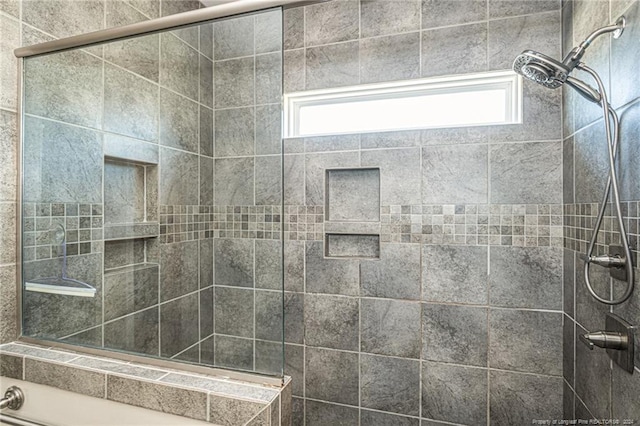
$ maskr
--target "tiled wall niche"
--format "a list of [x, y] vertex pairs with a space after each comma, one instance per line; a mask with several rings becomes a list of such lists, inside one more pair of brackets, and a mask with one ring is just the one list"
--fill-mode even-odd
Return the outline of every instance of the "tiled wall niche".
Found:
[[[520, 125], [423, 130], [285, 139], [285, 307], [286, 373], [293, 377], [294, 425], [526, 424], [535, 419], [562, 418], [562, 160], [560, 92], [524, 84], [524, 123]], [[550, 55], [560, 56], [560, 1], [353, 1], [314, 5], [285, 11], [285, 93], [440, 75], [509, 69], [515, 56], [528, 47], [543, 50]], [[379, 218], [356, 212], [334, 218], [326, 194], [326, 173], [341, 170], [379, 169]], [[344, 234], [379, 235], [379, 259], [330, 258], [326, 246], [327, 238]], [[360, 186], [345, 199], [364, 206], [377, 195]]]
[[[564, 89], [563, 167], [564, 171], [564, 319], [563, 336], [564, 418], [640, 420], [640, 407], [636, 396], [640, 390], [640, 345], [636, 343], [635, 373], [630, 375], [611, 362], [605, 351], [599, 350], [590, 351], [579, 339], [579, 335], [591, 331], [604, 330], [606, 312], [613, 312], [633, 325], [640, 324], [640, 293], [638, 289], [638, 201], [640, 197], [638, 182], [638, 121], [640, 93], [635, 83], [637, 72], [634, 65], [638, 59], [638, 54], [633, 48], [640, 26], [640, 5], [637, 0], [593, 2], [573, 0], [564, 2], [562, 10], [563, 51], [567, 52], [594, 30], [615, 21], [621, 15], [626, 16], [627, 26], [619, 40], [605, 36], [595, 41], [582, 60], [600, 74], [607, 83], [609, 101], [616, 110], [620, 118], [619, 176], [623, 215], [636, 271], [636, 288], [630, 299], [622, 304], [611, 307], [596, 302], [587, 291], [583, 274], [584, 264], [580, 256], [585, 252], [600, 205], [608, 173], [608, 163], [605, 134], [600, 108], [584, 100], [570, 89]], [[602, 297], [610, 298], [612, 289], [617, 297], [621, 296], [625, 283], [611, 279], [607, 270], [592, 265], [591, 270], [591, 282]], [[598, 254], [608, 253], [610, 244], [619, 244], [620, 233], [610, 204], [595, 248]]]

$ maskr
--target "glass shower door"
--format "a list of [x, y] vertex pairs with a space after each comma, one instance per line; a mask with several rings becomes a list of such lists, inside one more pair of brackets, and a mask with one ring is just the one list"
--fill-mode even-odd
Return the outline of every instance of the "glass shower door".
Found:
[[[272, 375], [283, 375], [282, 167], [281, 118], [282, 66], [282, 11], [277, 9], [86, 48], [24, 59], [23, 142], [23, 335], [33, 338]], [[125, 2], [107, 2], [107, 27], [126, 25], [141, 19], [138, 12]], [[34, 44], [45, 40], [43, 34], [26, 34]]]

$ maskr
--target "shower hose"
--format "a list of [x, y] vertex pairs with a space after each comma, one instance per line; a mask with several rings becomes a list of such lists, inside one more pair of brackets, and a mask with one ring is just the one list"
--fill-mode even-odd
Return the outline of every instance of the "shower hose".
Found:
[[[634, 287], [634, 273], [632, 257], [622, 215], [618, 182], [615, 165], [617, 155], [620, 129], [618, 115], [608, 102], [606, 92], [601, 79], [595, 71], [581, 62], [577, 67], [591, 75], [596, 82], [601, 96], [600, 103], [603, 113], [603, 118], [607, 140], [609, 163], [609, 175], [600, 208], [587, 250], [584, 268], [584, 274], [586, 286], [591, 295], [600, 302], [609, 305], [616, 305], [625, 302], [632, 294]], [[590, 266], [593, 260], [593, 254], [596, 244], [597, 237], [601, 227], [611, 191], [613, 194], [613, 202], [622, 245], [624, 252], [624, 259], [617, 258], [626, 270], [627, 286], [623, 295], [616, 299], [614, 291], [611, 287], [611, 299], [604, 298], [597, 294], [590, 281]]]

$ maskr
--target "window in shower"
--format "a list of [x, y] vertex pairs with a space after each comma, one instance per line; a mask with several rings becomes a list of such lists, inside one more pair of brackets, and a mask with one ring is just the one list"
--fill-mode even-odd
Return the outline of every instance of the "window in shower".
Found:
[[[282, 11], [276, 9], [86, 48], [24, 59], [23, 144], [23, 261], [22, 333], [27, 337], [205, 365], [282, 376], [283, 364], [282, 180], [281, 106], [282, 68]], [[138, 13], [125, 2], [109, 2], [106, 13], [108, 27], [133, 23]]]
[[522, 114], [522, 90], [521, 77], [510, 71], [423, 79], [302, 92], [285, 95], [285, 128], [287, 137], [300, 137], [316, 135], [373, 132], [421, 128], [455, 127], [520, 123]]

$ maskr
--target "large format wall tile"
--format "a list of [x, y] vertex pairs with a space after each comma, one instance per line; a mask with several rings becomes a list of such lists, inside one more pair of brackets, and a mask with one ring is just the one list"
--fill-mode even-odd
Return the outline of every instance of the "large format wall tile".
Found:
[[197, 103], [167, 90], [161, 90], [160, 95], [160, 144], [162, 145], [195, 153], [199, 152], [198, 126], [199, 110]]
[[97, 132], [63, 124], [30, 117], [25, 117], [24, 154], [29, 160], [24, 166], [24, 201], [53, 202], [102, 203], [102, 137]]
[[187, 241], [178, 243], [166, 244], [161, 245], [160, 252], [161, 277], [160, 290], [160, 301], [166, 301], [190, 293], [198, 289], [199, 285], [198, 280], [198, 241]]
[[250, 338], [254, 337], [254, 292], [248, 289], [219, 287], [215, 287], [215, 292], [214, 300], [215, 307], [214, 311], [215, 319], [215, 333]]
[[63, 53], [35, 58], [29, 58], [25, 63], [24, 69], [25, 75], [25, 112], [31, 114], [97, 129], [101, 129], [102, 125], [101, 100], [102, 94], [102, 63], [99, 59], [80, 51], [72, 51]]
[[325, 189], [325, 169], [337, 168], [356, 167], [359, 165], [359, 153], [355, 151], [335, 153], [310, 154], [305, 156], [305, 173], [306, 205], [325, 205], [324, 197]]
[[215, 110], [215, 126], [214, 130], [215, 140], [215, 157], [242, 156], [254, 155], [255, 116], [253, 107], [247, 107], [245, 108], [239, 108], [219, 110]]
[[421, 258], [419, 245], [393, 244], [381, 244], [380, 251], [380, 259], [376, 261], [361, 261], [360, 266], [360, 277], [361, 291], [363, 296], [419, 300], [421, 293], [420, 270]]
[[160, 306], [160, 355], [163, 357], [171, 357], [192, 345], [198, 341], [199, 337], [198, 298], [198, 294], [190, 294], [190, 295], [177, 299], [171, 301]]
[[[361, 166], [380, 167], [380, 200], [382, 205], [414, 205], [422, 203], [419, 189], [421, 184], [420, 159], [420, 153], [418, 148], [370, 150], [361, 151]], [[362, 141], [364, 147], [366, 139]], [[370, 134], [369, 137], [373, 137], [374, 134]], [[368, 135], [363, 135], [364, 139]]]
[[403, 0], [390, 2], [377, 0], [363, 0], [360, 5], [360, 17], [361, 37], [371, 37], [389, 34], [395, 34], [418, 30], [420, 29], [420, 0]]
[[152, 355], [156, 356], [160, 355], [159, 346], [159, 307], [153, 307], [151, 308], [106, 324], [104, 327], [104, 347]]
[[[358, 56], [359, 42], [348, 42], [339, 44], [320, 46], [306, 49], [305, 84], [307, 90], [353, 85], [359, 83], [359, 73]], [[352, 3], [348, 1], [339, 3]]]
[[248, 56], [254, 54], [254, 16], [249, 16], [232, 19], [224, 20], [214, 23], [214, 56], [216, 60], [220, 60], [232, 58]]
[[2, 35], [0, 42], [0, 107], [12, 110], [17, 110], [18, 90], [18, 62], [13, 53], [13, 49], [19, 46], [20, 36], [20, 23], [6, 16], [0, 16], [0, 31]]
[[197, 205], [199, 197], [197, 183], [199, 178], [198, 173], [199, 162], [197, 155], [162, 147], [160, 150], [160, 204], [175, 205]]
[[420, 411], [420, 365], [419, 361], [369, 355], [362, 355], [361, 360], [360, 390], [361, 394], [361, 403], [363, 407], [409, 415], [418, 415]]
[[488, 248], [481, 246], [448, 246], [444, 245], [434, 246], [424, 245], [423, 250], [422, 264], [423, 300], [429, 301], [480, 304], [486, 304], [488, 300]]
[[[78, 1], [55, 0], [33, 0], [23, 2], [22, 18], [24, 22], [49, 34], [59, 37], [66, 37], [99, 30], [103, 28], [104, 18], [104, 2], [97, 0]], [[51, 19], [53, 15], [57, 19]]]
[[360, 67], [361, 83], [369, 83], [417, 78], [420, 70], [419, 60], [420, 38], [419, 32], [360, 40]]
[[306, 425], [311, 426], [322, 426], [328, 424], [351, 426], [359, 426], [358, 415], [359, 410], [357, 408], [320, 402], [311, 400], [306, 400]]
[[323, 246], [322, 242], [306, 242], [306, 291], [312, 293], [322, 293], [339, 294], [355, 296], [359, 294], [359, 263], [357, 260], [343, 259], [324, 259]]
[[407, 358], [419, 358], [420, 350], [421, 332], [420, 325], [421, 307], [419, 303], [392, 300], [376, 299], [361, 299], [360, 351], [365, 352]]
[[163, 33], [160, 37], [160, 84], [165, 87], [177, 92], [193, 100], [198, 100], [199, 84], [199, 57], [198, 52], [170, 33]]
[[248, 157], [242, 158], [230, 158], [216, 159], [214, 166], [215, 173], [214, 182], [214, 199], [215, 205], [221, 206], [228, 205], [237, 205], [246, 206], [254, 204], [254, 158]]
[[318, 348], [307, 348], [305, 362], [305, 393], [307, 397], [326, 401], [352, 405], [358, 405], [359, 371], [358, 354]]
[[253, 268], [254, 256], [254, 245], [252, 240], [234, 239], [214, 239], [215, 279], [215, 284], [218, 285], [244, 287], [254, 287], [254, 272]]
[[456, 0], [428, 0], [422, 2], [422, 29], [437, 27], [463, 24], [469, 22], [480, 21], [486, 19], [487, 15], [487, 2], [484, 0], [472, 0], [463, 2]]
[[226, 108], [252, 105], [254, 103], [255, 89], [255, 60], [252, 56], [247, 58], [233, 59], [222, 61], [216, 61], [214, 65], [214, 82], [215, 104], [216, 108]]
[[357, 351], [359, 335], [359, 306], [358, 299], [335, 296], [306, 294], [305, 299], [304, 313], [305, 325], [305, 343], [310, 346], [318, 346], [328, 348]]
[[422, 32], [422, 77], [452, 74], [458, 74], [487, 71], [487, 23], [466, 25], [430, 30]]
[[430, 146], [422, 148], [422, 200], [424, 204], [435, 203], [453, 204], [474, 203], [486, 203], [488, 196], [488, 147], [483, 145], [463, 145], [459, 146]]
[[359, 19], [359, 2], [355, 1], [338, 1], [333, 3], [319, 4], [305, 8], [305, 46], [311, 46], [325, 44], [357, 39], [359, 31], [358, 25]]
[[563, 257], [560, 249], [545, 247], [504, 247], [492, 246], [490, 264], [490, 305], [495, 306], [522, 308], [531, 308], [560, 310], [562, 306], [562, 291]]
[[422, 365], [422, 417], [430, 419], [447, 421], [466, 424], [482, 424], [486, 423], [487, 403], [487, 369], [465, 367], [424, 361]]
[[0, 110], [0, 201], [12, 201], [16, 200], [17, 190], [17, 173], [16, 166], [18, 158], [16, 143], [18, 139], [17, 114], [8, 111]]

